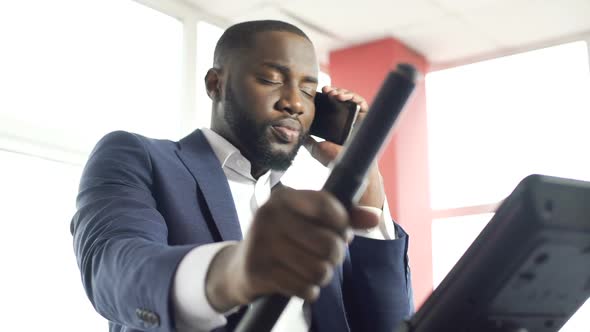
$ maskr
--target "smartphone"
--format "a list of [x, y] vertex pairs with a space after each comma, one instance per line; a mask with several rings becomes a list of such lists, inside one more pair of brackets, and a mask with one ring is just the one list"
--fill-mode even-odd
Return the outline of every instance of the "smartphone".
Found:
[[357, 104], [351, 101], [344, 102], [331, 99], [327, 94], [317, 92], [315, 96], [315, 116], [310, 129], [310, 134], [338, 144], [342, 146], [350, 134], [357, 118], [359, 112], [359, 108]]

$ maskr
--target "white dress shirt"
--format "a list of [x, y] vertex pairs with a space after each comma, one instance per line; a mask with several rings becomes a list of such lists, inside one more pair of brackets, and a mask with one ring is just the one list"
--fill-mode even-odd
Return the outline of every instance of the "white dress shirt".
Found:
[[[205, 287], [205, 280], [209, 265], [219, 250], [228, 245], [235, 242], [226, 241], [206, 245], [202, 245], [190, 251], [181, 261], [177, 269], [173, 282], [172, 300], [175, 312], [175, 319], [178, 332], [193, 331], [208, 331], [226, 324], [225, 315], [214, 310], [206, 298]], [[243, 236], [245, 237], [247, 233], [256, 210], [270, 198], [271, 188], [279, 182], [284, 172], [270, 171], [256, 179], [251, 176], [251, 164], [233, 145], [216, 133], [208, 129], [202, 129], [203, 133], [220, 162], [229, 184]], [[273, 328], [273, 332], [305, 332], [309, 330], [311, 316], [307, 305], [300, 298], [292, 298], [287, 307]], [[367, 230], [355, 230], [356, 235], [382, 240], [387, 239], [395, 239], [395, 231], [386, 200], [383, 210], [371, 207], [364, 207], [381, 216], [381, 223], [373, 229]], [[296, 189], [310, 189], [308, 188], [296, 188], [296, 185], [288, 184]]]

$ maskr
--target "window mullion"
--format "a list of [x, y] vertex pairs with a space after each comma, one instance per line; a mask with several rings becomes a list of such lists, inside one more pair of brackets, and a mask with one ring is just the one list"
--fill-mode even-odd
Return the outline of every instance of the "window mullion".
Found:
[[182, 111], [181, 122], [178, 127], [183, 135], [190, 133], [195, 129], [196, 123], [196, 112], [197, 66], [197, 57], [196, 53], [197, 43], [197, 17], [188, 17], [183, 20], [184, 25], [183, 32], [183, 48], [182, 71]]
[[494, 213], [502, 201], [499, 202], [491, 203], [453, 208], [432, 210], [432, 219], [436, 219], [456, 217], [478, 214], [490, 213]]

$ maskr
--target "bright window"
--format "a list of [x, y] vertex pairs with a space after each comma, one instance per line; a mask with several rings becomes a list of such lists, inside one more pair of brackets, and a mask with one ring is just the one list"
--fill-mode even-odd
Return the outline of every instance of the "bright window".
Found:
[[[0, 1], [0, 33], [2, 44], [0, 59], [0, 90], [0, 136], [23, 143], [28, 142], [39, 145], [87, 154], [99, 138], [108, 132], [119, 129], [137, 132], [148, 136], [178, 138], [180, 126], [180, 92], [182, 53], [182, 25], [180, 21], [132, 1], [106, 0], [102, 1], [59, 0], [55, 1]], [[21, 147], [10, 147], [17, 150]]]
[[78, 0], [34, 1], [0, 1], [0, 39], [2, 43], [0, 54], [0, 160], [0, 219], [3, 223], [0, 257], [4, 268], [0, 287], [2, 306], [7, 316], [2, 330], [23, 331], [55, 330], [58, 324], [60, 331], [107, 331], [107, 321], [95, 312], [84, 291], [73, 251], [69, 223], [75, 211], [75, 200], [82, 164], [90, 150], [101, 136], [113, 130], [122, 129], [154, 137], [179, 138], [181, 125], [180, 104], [183, 25], [176, 19], [132, 1], [107, 0], [99, 1]]
[[433, 265], [434, 287], [436, 288], [463, 254], [492, 217], [494, 213], [485, 213], [472, 215], [435, 219], [433, 220], [432, 229]]
[[590, 132], [586, 126], [590, 121], [590, 83], [587, 47], [584, 41], [559, 46], [431, 73], [426, 77], [429, 142], [430, 175], [432, 209], [442, 209], [496, 202], [508, 195], [518, 182], [528, 174], [538, 173], [582, 179], [590, 179], [590, 154], [586, 153], [586, 142], [590, 141]]
[[[507, 196], [520, 180], [530, 174], [537, 173], [586, 180], [590, 180], [590, 156], [587, 152], [587, 144], [590, 140], [590, 131], [586, 128], [590, 122], [590, 79], [588, 50], [586, 42], [577, 42], [431, 73], [426, 76], [432, 214], [446, 217], [433, 219], [432, 227], [434, 288], [441, 282], [493, 215], [493, 206]], [[590, 301], [588, 301], [561, 331], [579, 331], [590, 325]]]
[[[0, 242], [0, 260], [4, 266], [0, 286], [4, 311], [8, 310], [3, 329], [9, 331], [35, 331], [52, 330], [48, 325], [59, 324], [59, 331], [74, 331], [103, 332], [107, 330], [107, 321], [97, 314], [85, 294], [73, 250], [69, 224], [75, 208], [75, 200], [81, 167], [20, 154], [0, 151], [0, 182], [2, 186], [0, 192], [0, 202], [3, 202], [0, 217], [3, 222], [2, 238]], [[33, 319], [31, 309], [35, 311]]]

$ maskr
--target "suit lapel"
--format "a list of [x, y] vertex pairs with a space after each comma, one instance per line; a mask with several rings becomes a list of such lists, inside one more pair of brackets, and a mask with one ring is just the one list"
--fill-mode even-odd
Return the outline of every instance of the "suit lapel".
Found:
[[200, 130], [197, 130], [188, 136], [179, 141], [180, 149], [175, 152], [196, 180], [198, 186], [203, 193], [206, 202], [223, 241], [232, 240], [241, 240], [242, 236], [238, 218], [232, 196], [227, 179], [221, 167], [220, 163], [208, 142]]

